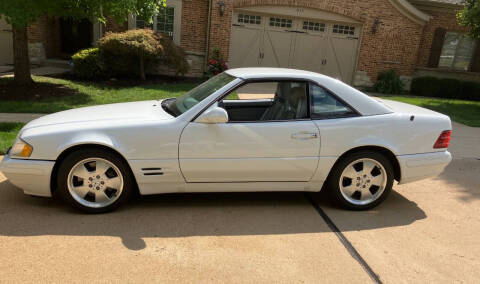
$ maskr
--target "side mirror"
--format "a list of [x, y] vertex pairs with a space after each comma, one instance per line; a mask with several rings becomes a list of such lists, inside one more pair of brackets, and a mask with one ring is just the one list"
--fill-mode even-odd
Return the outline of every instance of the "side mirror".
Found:
[[220, 123], [225, 123], [229, 120], [227, 111], [225, 109], [218, 107], [214, 107], [201, 114], [194, 122], [201, 123], [213, 124]]

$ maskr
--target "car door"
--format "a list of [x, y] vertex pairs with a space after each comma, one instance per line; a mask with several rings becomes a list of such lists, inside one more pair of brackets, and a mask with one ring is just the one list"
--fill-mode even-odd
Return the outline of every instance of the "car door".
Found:
[[[187, 125], [181, 135], [179, 146], [179, 160], [181, 170], [187, 182], [191, 183], [202, 182], [212, 183], [219, 182], [306, 182], [311, 179], [317, 167], [320, 144], [318, 128], [309, 118], [307, 112], [300, 119], [299, 112], [293, 115], [289, 114], [282, 117], [282, 111], [277, 111], [274, 115], [270, 115], [268, 111], [282, 109], [276, 102], [284, 103], [288, 99], [288, 89], [305, 87], [305, 93], [307, 97], [306, 82], [282, 82], [283, 89], [283, 98], [278, 98], [280, 89], [277, 84], [275, 90], [268, 90], [261, 91], [268, 97], [275, 97], [273, 105], [268, 107], [262, 116], [250, 121], [230, 121], [226, 123], [211, 124], [192, 122]], [[235, 96], [242, 97], [253, 97], [235, 91]], [[272, 82], [268, 82], [267, 86], [272, 86]], [[263, 98], [258, 98], [265, 104]], [[251, 98], [248, 104], [253, 104]], [[297, 110], [301, 108], [298, 104]]]

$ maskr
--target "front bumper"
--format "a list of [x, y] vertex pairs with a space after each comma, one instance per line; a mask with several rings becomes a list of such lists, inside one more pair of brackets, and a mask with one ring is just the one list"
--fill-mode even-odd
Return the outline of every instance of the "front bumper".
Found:
[[451, 154], [447, 151], [437, 152], [420, 154], [404, 155], [397, 156], [400, 166], [401, 172], [401, 176], [399, 184], [403, 184], [439, 175], [452, 160]]
[[0, 164], [0, 172], [2, 172], [12, 184], [22, 189], [25, 194], [47, 197], [51, 197], [51, 188], [50, 186], [52, 170], [54, 166], [55, 161], [11, 159], [7, 153], [4, 157]]

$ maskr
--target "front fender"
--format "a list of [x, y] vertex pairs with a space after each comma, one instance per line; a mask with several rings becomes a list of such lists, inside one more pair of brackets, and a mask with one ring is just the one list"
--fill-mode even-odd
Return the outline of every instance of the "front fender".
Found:
[[75, 134], [68, 138], [63, 141], [63, 143], [59, 144], [55, 151], [55, 155], [56, 159], [66, 150], [73, 147], [80, 145], [99, 145], [111, 148], [117, 151], [118, 146], [112, 138], [103, 133], [92, 132], [90, 133], [81, 133]]

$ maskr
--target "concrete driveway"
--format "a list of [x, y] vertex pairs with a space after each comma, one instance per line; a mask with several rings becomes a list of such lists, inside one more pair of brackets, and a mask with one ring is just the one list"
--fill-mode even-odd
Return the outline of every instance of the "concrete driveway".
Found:
[[134, 282], [163, 282], [167, 281], [190, 282], [341, 282], [477, 282], [480, 277], [480, 146], [480, 129], [454, 124], [454, 136], [451, 149], [456, 158], [441, 176], [420, 182], [398, 186], [385, 203], [374, 210], [363, 212], [351, 212], [332, 208], [320, 195], [306, 195], [302, 193], [251, 193], [163, 195], [134, 200], [124, 208], [112, 214], [96, 215], [82, 215], [54, 200], [25, 196], [0, 175], [0, 282], [64, 282], [111, 281]]

